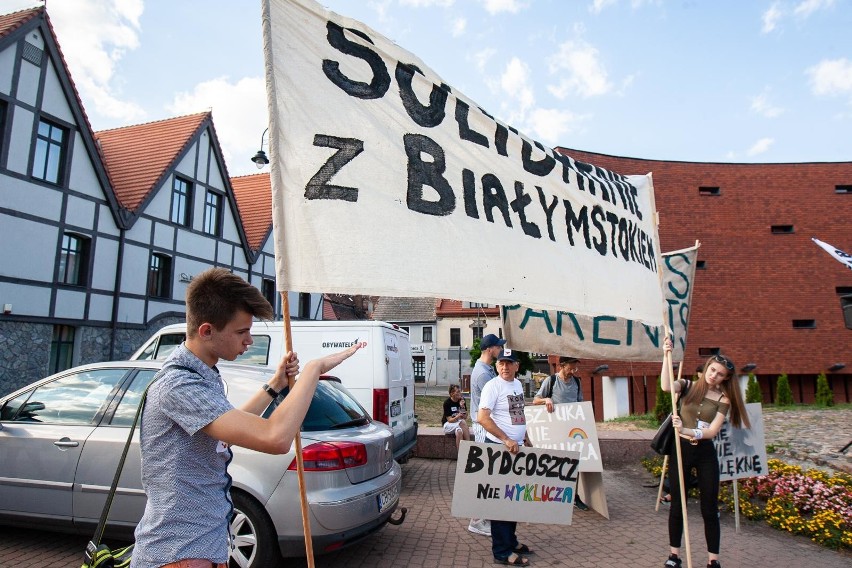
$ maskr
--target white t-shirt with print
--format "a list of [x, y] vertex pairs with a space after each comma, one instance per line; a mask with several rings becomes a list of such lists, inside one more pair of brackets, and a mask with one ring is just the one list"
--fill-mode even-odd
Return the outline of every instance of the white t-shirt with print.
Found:
[[[483, 388], [480, 400], [480, 409], [485, 408], [490, 410], [492, 418], [496, 424], [507, 436], [523, 445], [526, 432], [526, 422], [524, 412], [524, 393], [522, 383], [516, 379], [509, 382], [498, 376], [487, 383]], [[499, 442], [499, 440], [487, 432], [486, 437], [490, 440]]]

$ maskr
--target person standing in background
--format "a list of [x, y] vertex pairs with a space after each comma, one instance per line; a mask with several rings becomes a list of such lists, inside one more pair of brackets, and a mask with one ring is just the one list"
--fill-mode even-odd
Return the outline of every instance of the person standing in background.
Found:
[[[506, 341], [493, 334], [487, 334], [480, 341], [481, 354], [474, 367], [471, 374], [470, 391], [470, 414], [472, 421], [472, 430], [474, 441], [482, 444], [485, 440], [485, 432], [477, 420], [478, 407], [483, 387], [498, 374], [494, 368], [494, 362]], [[491, 536], [490, 521], [483, 519], [471, 519], [468, 528], [470, 532], [486, 536]]]
[[[581, 360], [571, 356], [560, 356], [558, 364], [558, 371], [543, 382], [533, 401], [532, 405], [545, 405], [547, 412], [552, 413], [554, 409], [554, 404], [582, 402], [584, 400], [580, 381], [576, 374], [578, 370], [577, 364]], [[578, 491], [575, 495], [574, 506], [584, 512], [590, 508], [580, 499]]]

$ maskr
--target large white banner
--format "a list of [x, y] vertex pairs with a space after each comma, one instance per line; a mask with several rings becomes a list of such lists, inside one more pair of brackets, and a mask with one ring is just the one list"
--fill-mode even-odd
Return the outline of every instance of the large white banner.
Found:
[[663, 306], [658, 276], [660, 254], [651, 174], [625, 176], [562, 156], [495, 118], [449, 85], [417, 58], [363, 24], [325, 10], [313, 0], [265, 0], [264, 5], [264, 45], [270, 117], [271, 176], [278, 287], [283, 290], [381, 295], [444, 297], [501, 305], [514, 304], [592, 315], [605, 314], [661, 325]]
[[[573, 311], [543, 310], [521, 305], [503, 305], [502, 310], [502, 324], [507, 343], [514, 349], [533, 352], [566, 355], [584, 358], [630, 361], [656, 361], [662, 358], [661, 348], [665, 327], [650, 325], [630, 319], [615, 317], [609, 312], [604, 315], [583, 315]], [[689, 312], [699, 243], [692, 247], [662, 254], [663, 289], [666, 305], [666, 324], [671, 329], [674, 339], [673, 360], [682, 361], [687, 338]], [[562, 289], [571, 289], [569, 281]]]

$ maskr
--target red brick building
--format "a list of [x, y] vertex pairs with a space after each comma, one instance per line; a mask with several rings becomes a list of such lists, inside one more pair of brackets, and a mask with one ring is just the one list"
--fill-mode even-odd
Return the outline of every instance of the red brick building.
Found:
[[[572, 158], [624, 174], [653, 173], [656, 205], [660, 216], [660, 243], [662, 251], [681, 249], [701, 241], [692, 300], [684, 374], [689, 375], [717, 348], [736, 363], [739, 374], [747, 374], [747, 364], [753, 364], [764, 394], [764, 402], [774, 402], [777, 376], [787, 373], [796, 402], [813, 403], [818, 373], [826, 373], [837, 402], [852, 402], [852, 330], [846, 327], [840, 296], [852, 295], [852, 273], [811, 241], [812, 236], [848, 252], [852, 251], [852, 163], [738, 164], [658, 161], [610, 156], [562, 148], [556, 149]], [[590, 372], [601, 364], [609, 365], [606, 376], [631, 377], [631, 412], [644, 413], [646, 406], [654, 406], [660, 363], [642, 364], [607, 361], [583, 361], [581, 368], [587, 400], [592, 400]], [[595, 382], [596, 415], [601, 410], [600, 381]]]

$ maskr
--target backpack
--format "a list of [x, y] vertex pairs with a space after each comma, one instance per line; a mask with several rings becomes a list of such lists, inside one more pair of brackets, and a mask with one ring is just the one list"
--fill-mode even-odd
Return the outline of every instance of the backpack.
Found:
[[[553, 388], [558, 375], [554, 374], [549, 377], [546, 389], [546, 395], [542, 398], [552, 398]], [[578, 393], [582, 392], [581, 391], [581, 385], [578, 377], [572, 375], [572, 377], [575, 382], [577, 386]]]

